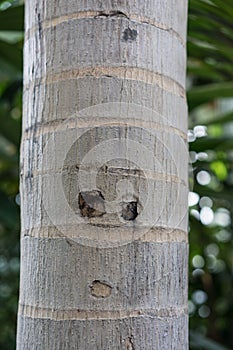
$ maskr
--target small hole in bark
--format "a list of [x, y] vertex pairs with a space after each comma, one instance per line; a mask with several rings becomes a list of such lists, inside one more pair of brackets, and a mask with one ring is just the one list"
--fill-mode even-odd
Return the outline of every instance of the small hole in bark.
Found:
[[90, 288], [91, 288], [91, 295], [97, 298], [105, 298], [110, 296], [111, 295], [112, 287], [108, 284], [104, 282], [98, 281], [100, 280], [95, 280], [92, 284]]
[[137, 31], [134, 29], [126, 28], [123, 34], [123, 39], [126, 43], [127, 41], [130, 42], [135, 41], [137, 37]]
[[138, 215], [137, 207], [137, 203], [136, 201], [132, 201], [132, 202], [125, 203], [121, 203], [122, 209], [122, 216], [124, 220], [128, 221], [135, 220]]
[[80, 192], [78, 196], [78, 198], [79, 208], [83, 217], [89, 217], [87, 218], [95, 217], [99, 217], [105, 214], [105, 211], [104, 198], [101, 192], [96, 190], [91, 191], [81, 192]]

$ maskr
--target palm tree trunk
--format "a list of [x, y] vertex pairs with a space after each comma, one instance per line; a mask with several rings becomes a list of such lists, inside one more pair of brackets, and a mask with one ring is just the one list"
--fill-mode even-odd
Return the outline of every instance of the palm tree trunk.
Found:
[[18, 318], [17, 350], [93, 349], [148, 350], [188, 349], [187, 280], [187, 147], [186, 143], [187, 113], [185, 94], [186, 40], [186, 23], [187, 1], [161, 0], [145, 1], [138, 0], [98, 1], [26, 0], [26, 26], [24, 60], [24, 93], [23, 132], [21, 150], [21, 213], [22, 220], [20, 296]]

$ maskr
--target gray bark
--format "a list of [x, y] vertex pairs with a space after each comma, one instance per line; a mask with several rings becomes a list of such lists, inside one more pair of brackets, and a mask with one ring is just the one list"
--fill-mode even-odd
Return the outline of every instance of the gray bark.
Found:
[[21, 149], [21, 215], [22, 221], [20, 295], [18, 317], [17, 350], [98, 349], [151, 350], [188, 349], [187, 278], [188, 251], [187, 234], [187, 110], [185, 94], [187, 1], [163, 0], [96, 1], [26, 0], [25, 26], [23, 130]]

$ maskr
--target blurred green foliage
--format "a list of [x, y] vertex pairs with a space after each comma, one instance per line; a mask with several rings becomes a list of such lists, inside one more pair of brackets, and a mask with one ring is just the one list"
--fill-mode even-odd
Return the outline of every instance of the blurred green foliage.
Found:
[[233, 29], [232, 25], [233, 11], [233, 0], [190, 0], [189, 7], [188, 52], [188, 86], [189, 120], [190, 160], [192, 169], [192, 192], [190, 196], [190, 274], [189, 297], [190, 327], [190, 349], [233, 349], [233, 241], [232, 237], [233, 195], [233, 64]]
[[12, 1], [0, 1], [0, 326], [0, 349], [7, 350], [11, 350], [15, 348], [15, 337], [19, 276], [19, 207], [16, 202], [18, 199], [18, 166], [19, 162], [18, 158], [20, 138], [21, 123], [22, 95], [22, 58], [23, 36], [23, 6], [16, 6], [20, 2]]
[[[188, 77], [187, 82], [189, 110], [190, 172], [190, 276], [189, 299], [190, 327], [190, 349], [225, 350], [233, 349], [233, 237], [232, 217], [233, 213], [233, 99], [233, 29], [232, 25], [233, 11], [233, 0], [189, 0], [188, 54]], [[23, 36], [23, 6], [20, 1], [0, 1], [0, 204], [0, 326], [0, 348], [6, 350], [15, 348], [15, 335], [19, 274], [19, 220], [18, 157], [20, 138], [22, 100], [22, 58]]]

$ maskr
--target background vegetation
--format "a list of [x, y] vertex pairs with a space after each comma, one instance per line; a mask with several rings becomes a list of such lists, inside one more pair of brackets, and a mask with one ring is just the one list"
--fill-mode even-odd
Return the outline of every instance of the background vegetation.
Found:
[[[189, 299], [190, 327], [190, 349], [224, 350], [233, 348], [233, 228], [232, 224], [233, 208], [233, 80], [233, 4], [232, 0], [190, 0], [188, 38], [188, 77], [187, 81], [189, 110], [190, 169], [192, 168], [190, 179], [190, 276]], [[6, 350], [15, 348], [15, 334], [19, 276], [19, 197], [18, 180], [20, 131], [21, 123], [23, 23], [23, 5], [18, 1], [0, 1], [0, 204], [0, 325], [0, 348]]]

